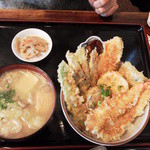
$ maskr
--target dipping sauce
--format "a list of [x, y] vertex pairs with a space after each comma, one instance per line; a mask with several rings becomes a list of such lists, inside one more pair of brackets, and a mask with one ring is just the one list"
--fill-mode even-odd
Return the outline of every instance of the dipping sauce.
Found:
[[88, 51], [87, 57], [89, 61], [90, 55], [93, 49], [94, 51], [95, 47], [99, 55], [103, 52], [103, 47], [102, 43], [98, 40], [92, 40], [94, 41], [90, 41], [87, 45], [86, 48]]
[[41, 75], [33, 71], [26, 69], [17, 69], [3, 73], [0, 77], [0, 136], [4, 138], [11, 139], [16, 139], [25, 137], [30, 135], [34, 133], [44, 126], [45, 124], [49, 119], [53, 111], [55, 103], [55, 94], [53, 91], [51, 86], [47, 80]]

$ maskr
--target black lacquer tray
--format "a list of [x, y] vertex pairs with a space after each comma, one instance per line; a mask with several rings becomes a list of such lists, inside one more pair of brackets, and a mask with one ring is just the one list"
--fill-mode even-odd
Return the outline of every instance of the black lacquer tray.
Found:
[[[20, 31], [24, 29], [31, 28], [38, 28], [43, 30], [47, 32], [51, 36], [53, 43], [53, 47], [51, 53], [43, 60], [37, 63], [33, 63], [31, 64], [37, 66], [48, 74], [52, 80], [55, 86], [57, 97], [56, 107], [53, 116], [48, 123], [43, 129], [33, 136], [29, 138], [21, 140], [11, 141], [0, 139], [0, 147], [32, 147], [31, 149], [36, 146], [42, 148], [57, 148], [61, 148], [58, 146], [70, 145], [70, 148], [82, 148], [80, 149], [91, 147], [94, 145], [80, 137], [70, 126], [66, 120], [61, 109], [59, 96], [60, 92], [60, 86], [57, 80], [57, 72], [58, 64], [64, 59], [65, 61], [65, 54], [67, 50], [74, 52], [79, 44], [84, 41], [90, 36], [95, 35], [100, 37], [104, 41], [109, 39], [115, 36], [119, 36], [123, 38], [124, 44], [124, 50], [123, 54], [122, 61], [129, 61], [140, 71], [144, 71], [144, 76], [150, 77], [150, 62], [145, 37], [143, 29], [140, 25], [123, 25], [115, 24], [117, 25], [103, 24], [96, 25], [80, 24], [71, 24], [49, 23], [0, 23], [0, 67], [12, 64], [23, 64], [24, 62], [18, 59], [13, 53], [11, 49], [11, 43], [14, 36]], [[143, 132], [134, 140], [128, 144], [143, 143], [150, 143], [150, 122], [149, 122]]]

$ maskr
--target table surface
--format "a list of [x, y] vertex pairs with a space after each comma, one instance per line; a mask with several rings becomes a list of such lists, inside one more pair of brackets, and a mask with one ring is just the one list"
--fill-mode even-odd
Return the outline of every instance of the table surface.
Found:
[[[5, 10], [1, 9], [0, 12], [0, 22], [41, 22], [62, 23], [75, 23], [94, 24], [114, 24], [118, 23], [125, 24], [139, 24], [143, 26], [145, 31], [149, 34], [150, 34], [150, 28], [148, 27], [146, 22], [147, 22], [148, 13], [130, 12], [125, 12], [115, 13], [112, 17], [104, 18], [101, 17], [94, 12], [90, 11], [69, 11], [44, 10]], [[138, 146], [149, 147], [150, 145], [150, 143], [140, 143], [136, 144], [128, 145], [133, 147]], [[150, 47], [148, 47], [149, 51], [149, 57], [150, 55]], [[148, 41], [146, 38], [146, 40], [148, 46]]]
[[150, 29], [147, 25], [148, 12], [118, 12], [113, 15], [114, 16], [104, 18], [100, 16], [93, 11], [89, 11], [63, 10], [34, 10], [14, 9], [0, 9], [0, 21], [5, 21], [9, 22], [13, 21], [20, 22], [56, 22], [75, 23], [73, 22], [82, 23], [94, 23], [98, 24], [105, 23], [119, 23], [138, 24], [142, 24], [145, 28], [147, 33], [150, 35]]

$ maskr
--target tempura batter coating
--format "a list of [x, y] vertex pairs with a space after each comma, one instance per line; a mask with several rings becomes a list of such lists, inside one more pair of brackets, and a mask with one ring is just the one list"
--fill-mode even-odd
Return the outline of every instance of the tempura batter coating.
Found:
[[63, 91], [64, 97], [64, 98], [67, 104], [67, 109], [70, 110], [72, 109], [72, 105], [75, 106], [81, 105], [84, 100], [83, 96], [79, 96], [80, 92], [79, 89], [76, 84], [74, 79], [73, 78], [73, 77], [75, 73], [72, 68], [63, 61], [59, 64], [58, 73], [58, 80], [60, 83]]
[[98, 75], [97, 65], [98, 61], [98, 54], [96, 50], [96, 49], [92, 51], [90, 55], [90, 60], [89, 64], [90, 72], [91, 80], [91, 84], [92, 86], [96, 85], [97, 81], [99, 76]]
[[75, 73], [78, 75], [79, 79], [80, 79], [79, 84], [80, 82], [81, 81], [85, 79], [85, 77], [84, 73], [77, 59], [75, 54], [73, 53], [69, 53], [71, 52], [67, 51], [66, 56], [66, 58], [70, 67], [72, 67]]
[[131, 109], [127, 110], [127, 112], [125, 114], [121, 115], [118, 117], [117, 118], [113, 124], [109, 124], [102, 130], [97, 134], [99, 139], [100, 138], [103, 139], [104, 142], [108, 142], [113, 141], [120, 140], [122, 135], [124, 134], [128, 126], [130, 126], [136, 117], [141, 116], [143, 113], [144, 115], [144, 109], [150, 100], [150, 85], [148, 85], [148, 82], [143, 84], [146, 86], [144, 91], [142, 93], [136, 105]]
[[74, 71], [77, 75], [75, 78], [76, 78], [76, 83], [79, 87], [82, 93], [85, 93], [86, 91], [90, 86], [90, 85], [86, 79], [84, 72], [80, 65], [80, 64], [77, 59], [76, 55], [74, 53], [70, 53], [69, 50], [66, 54], [67, 62], [68, 60], [69, 66], [70, 66], [72, 67]]
[[118, 61], [119, 63], [122, 56], [123, 50], [124, 45], [123, 47], [123, 42], [121, 38], [116, 36], [112, 39], [105, 42], [104, 43], [103, 45], [104, 49], [103, 53], [99, 56], [98, 65], [98, 70], [99, 76], [100, 76], [108, 71], [115, 71], [117, 69], [118, 63]]
[[119, 70], [119, 73], [122, 74], [123, 78], [124, 76], [125, 78], [128, 82], [130, 86], [132, 86], [137, 83], [149, 80], [143, 75], [143, 72], [140, 72], [133, 66], [132, 65], [130, 62], [125, 62], [124, 64], [123, 62]]
[[80, 63], [81, 67], [82, 68], [85, 75], [87, 81], [90, 81], [91, 78], [89, 72], [90, 72], [89, 69], [89, 64], [87, 58], [87, 52], [84, 47], [81, 47], [79, 50], [78, 48], [75, 54], [79, 63]]
[[102, 75], [99, 79], [97, 83], [97, 85], [105, 85], [110, 87], [112, 92], [112, 94], [119, 94], [127, 92], [129, 89], [128, 82], [122, 77], [120, 73], [115, 71], [110, 71], [112, 72], [108, 72]]
[[[89, 114], [87, 114], [87, 118], [85, 122], [86, 130], [91, 132], [92, 133], [93, 133], [95, 129], [96, 131], [98, 128], [98, 132], [103, 129], [106, 124], [111, 123], [120, 115], [124, 114], [126, 110], [131, 108], [136, 105], [137, 101], [140, 96], [140, 95], [143, 90], [144, 85], [142, 84], [136, 84], [136, 85], [132, 87], [129, 91], [120, 95], [118, 95], [112, 96], [112, 98], [107, 100], [107, 99], [97, 108], [95, 110], [91, 110]], [[116, 108], [117, 105], [117, 110]]]
[[86, 93], [86, 103], [87, 107], [91, 109], [95, 109], [98, 105], [98, 101], [101, 102], [103, 101], [101, 96], [100, 89], [98, 86], [93, 86], [95, 87], [91, 87]]
[[71, 112], [72, 116], [72, 118], [74, 122], [80, 129], [84, 129], [85, 128], [84, 124], [85, 118], [86, 120], [86, 115], [88, 110], [85, 104], [85, 103], [77, 107], [75, 107], [73, 106], [70, 112]]
[[[96, 49], [90, 50], [90, 52], [84, 48], [80, 48], [74, 53], [67, 52], [66, 56], [68, 63], [67, 65], [64, 61], [59, 65], [58, 73], [59, 81], [61, 84], [61, 86], [67, 106], [68, 113], [76, 126], [82, 131], [87, 130], [84, 132], [95, 137], [101, 141], [108, 142], [120, 140], [131, 125], [136, 117], [141, 116], [144, 112], [144, 108], [148, 105], [148, 101], [150, 101], [150, 81], [140, 72], [129, 62], [124, 63], [120, 61], [122, 55], [123, 49], [123, 44], [122, 39], [118, 37], [114, 37], [113, 39], [103, 42], [103, 46], [104, 50], [102, 54], [98, 55]], [[89, 54], [87, 59], [87, 53]]]

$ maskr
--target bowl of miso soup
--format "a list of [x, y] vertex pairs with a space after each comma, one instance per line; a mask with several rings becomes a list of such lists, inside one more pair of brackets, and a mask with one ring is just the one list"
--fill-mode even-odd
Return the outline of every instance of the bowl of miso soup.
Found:
[[48, 121], [51, 117], [53, 113], [55, 107], [56, 97], [54, 86], [51, 80], [46, 73], [37, 67], [32, 65], [22, 64], [16, 64], [0, 68], [0, 137], [6, 139], [21, 139], [30, 136], [40, 130]]

